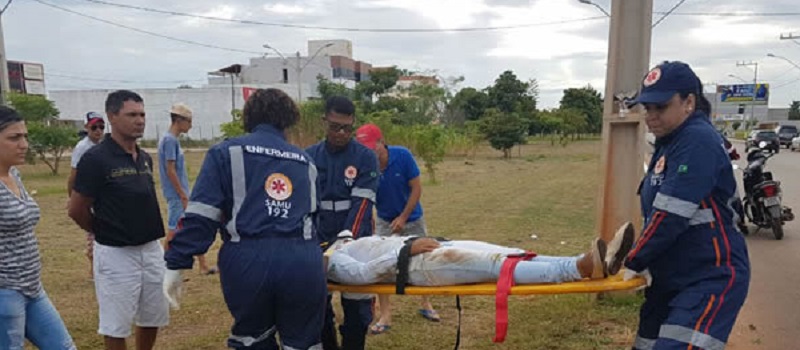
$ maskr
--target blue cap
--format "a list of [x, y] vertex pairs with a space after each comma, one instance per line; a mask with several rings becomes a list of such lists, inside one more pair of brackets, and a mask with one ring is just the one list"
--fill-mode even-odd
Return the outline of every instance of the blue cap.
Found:
[[666, 104], [676, 93], [692, 93], [698, 96], [702, 91], [702, 85], [698, 77], [688, 65], [682, 62], [676, 61], [666, 61], [651, 70], [643, 79], [641, 91], [634, 100], [629, 102], [629, 105], [644, 104], [656, 104], [661, 105]]

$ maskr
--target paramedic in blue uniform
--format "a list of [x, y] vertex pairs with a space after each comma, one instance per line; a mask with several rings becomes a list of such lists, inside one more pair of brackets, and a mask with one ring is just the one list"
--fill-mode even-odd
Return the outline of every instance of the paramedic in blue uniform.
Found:
[[[344, 230], [350, 230], [356, 238], [373, 235], [373, 209], [378, 183], [378, 161], [373, 151], [360, 144], [352, 138], [355, 119], [355, 108], [352, 102], [345, 97], [335, 96], [326, 101], [324, 120], [326, 127], [326, 139], [310, 147], [306, 150], [316, 164], [318, 172], [319, 197], [318, 230], [322, 247], [334, 242], [338, 233]], [[344, 321], [340, 328], [342, 336], [342, 350], [364, 350], [366, 333], [372, 320], [373, 296], [344, 293], [341, 301], [344, 313]], [[334, 324], [334, 316], [329, 297], [322, 337], [324, 350], [339, 349]]]
[[641, 205], [645, 222], [645, 228], [625, 264], [629, 272], [651, 276], [651, 283], [645, 292], [646, 300], [640, 311], [640, 322], [634, 349], [723, 349], [748, 292], [750, 271], [748, 255], [743, 235], [737, 230], [729, 200], [735, 195], [736, 185], [732, 167], [721, 136], [709, 121], [710, 104], [703, 96], [702, 83], [689, 66], [681, 62], [663, 62], [647, 74], [643, 81], [641, 93], [632, 103], [646, 107], [645, 123], [656, 138], [656, 149], [640, 189]]
[[192, 269], [193, 256], [204, 254], [213, 242], [218, 229], [222, 231], [223, 244], [219, 254], [220, 280], [225, 301], [234, 319], [227, 346], [237, 349], [278, 349], [275, 338], [277, 332], [283, 349], [321, 349], [320, 336], [325, 307], [326, 285], [322, 264], [322, 257], [313, 224], [313, 216], [316, 209], [316, 169], [306, 152], [286, 142], [284, 130], [296, 123], [299, 118], [298, 108], [284, 92], [276, 89], [259, 89], [250, 96], [243, 110], [245, 135], [227, 140], [210, 148], [206, 156], [182, 221], [183, 226], [171, 241], [165, 255], [168, 271], [165, 278], [165, 290], [173, 307], [177, 307], [181, 281], [180, 270]]

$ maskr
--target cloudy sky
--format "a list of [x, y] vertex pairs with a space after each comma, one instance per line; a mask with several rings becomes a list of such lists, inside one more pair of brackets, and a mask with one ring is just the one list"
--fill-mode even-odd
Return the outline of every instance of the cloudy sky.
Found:
[[[225, 18], [302, 25], [377, 29], [396, 28], [437, 29], [541, 24], [515, 29], [467, 32], [398, 33], [330, 31], [218, 22], [128, 9], [82, 0], [15, 0], [2, 18], [8, 59], [44, 63], [48, 89], [173, 87], [184, 83], [199, 86], [205, 81], [205, 73], [235, 63], [244, 63], [265, 50], [261, 46], [266, 43], [284, 52], [305, 51], [307, 39], [347, 39], [353, 42], [354, 58], [378, 65], [393, 65], [414, 70], [437, 70], [443, 76], [465, 76], [463, 86], [486, 87], [504, 70], [512, 69], [521, 79], [537, 78], [541, 87], [540, 107], [556, 107], [563, 89], [591, 84], [603, 91], [609, 22], [597, 8], [571, 0], [187, 0], [106, 0], [114, 3]], [[706, 83], [728, 84], [739, 82], [730, 73], [752, 82], [753, 69], [736, 65], [737, 61], [758, 61], [759, 81], [772, 84], [771, 107], [787, 107], [792, 99], [800, 100], [800, 69], [783, 60], [766, 57], [769, 52], [800, 64], [800, 41], [779, 40], [781, 33], [800, 33], [800, 3], [796, 0], [688, 0], [653, 30], [651, 62], [680, 59], [691, 64]], [[42, 2], [122, 25], [189, 41], [244, 51], [230, 51], [182, 43], [121, 28], [47, 6]], [[654, 0], [654, 21], [675, 5], [679, 0]], [[701, 13], [796, 13], [792, 16], [706, 16]], [[597, 4], [610, 11], [610, 0], [596, 0]]]

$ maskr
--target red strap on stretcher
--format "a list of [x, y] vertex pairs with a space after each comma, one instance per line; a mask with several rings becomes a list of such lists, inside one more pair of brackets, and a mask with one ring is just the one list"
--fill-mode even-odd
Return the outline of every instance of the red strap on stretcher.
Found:
[[504, 342], [507, 333], [508, 325], [508, 296], [514, 283], [513, 273], [517, 264], [521, 261], [530, 260], [537, 255], [532, 252], [527, 252], [521, 255], [515, 255], [506, 257], [501, 268], [497, 283], [496, 292], [496, 332], [493, 342], [498, 343]]

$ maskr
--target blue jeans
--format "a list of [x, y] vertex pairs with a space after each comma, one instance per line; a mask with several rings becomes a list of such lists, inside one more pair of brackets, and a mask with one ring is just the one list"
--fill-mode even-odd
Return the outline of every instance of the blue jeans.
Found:
[[[477, 241], [450, 241], [441, 243], [441, 248], [437, 249], [430, 253], [417, 256], [411, 259], [409, 270], [409, 280], [411, 285], [428, 286], [437, 286], [492, 282], [497, 281], [504, 260], [506, 255], [524, 253], [522, 249], [510, 248]], [[557, 257], [539, 255], [529, 261], [521, 261], [514, 270], [514, 281], [519, 284], [558, 283], [576, 281], [582, 278], [577, 268], [576, 262], [581, 257]]]
[[6, 289], [0, 289], [0, 349], [15, 350], [23, 350], [26, 337], [38, 348], [44, 350], [72, 350], [76, 348], [59, 314], [44, 292], [34, 298], [27, 298], [18, 291]]

